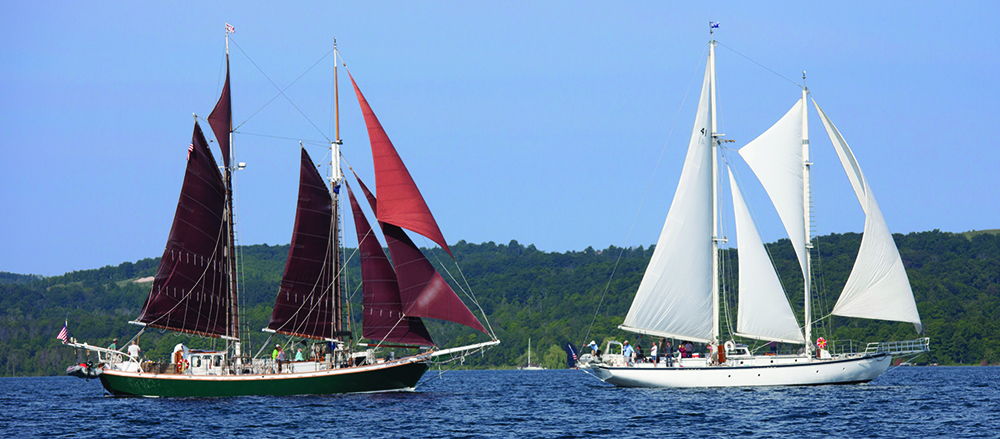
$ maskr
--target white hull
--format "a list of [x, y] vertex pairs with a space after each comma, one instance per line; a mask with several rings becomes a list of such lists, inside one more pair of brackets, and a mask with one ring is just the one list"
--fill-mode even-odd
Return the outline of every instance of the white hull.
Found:
[[[643, 363], [630, 367], [617, 367], [604, 364], [593, 364], [589, 367], [597, 377], [606, 382], [621, 387], [729, 387], [846, 384], [869, 382], [884, 373], [891, 363], [891, 354], [881, 354], [818, 359], [803, 357], [778, 357], [756, 356], [748, 360], [732, 360], [721, 366], [708, 366], [702, 361], [691, 366], [655, 367], [650, 363]], [[693, 363], [686, 361], [682, 364]]]

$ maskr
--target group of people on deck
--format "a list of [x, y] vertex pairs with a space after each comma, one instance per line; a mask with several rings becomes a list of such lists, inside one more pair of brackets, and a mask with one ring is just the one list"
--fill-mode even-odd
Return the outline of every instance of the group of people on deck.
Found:
[[[649, 357], [646, 357], [641, 346], [632, 346], [627, 339], [622, 343], [622, 353], [625, 358], [628, 365], [633, 365], [637, 362], [652, 362], [656, 367], [661, 362], [660, 345], [663, 344], [662, 359], [663, 363], [668, 367], [673, 366], [674, 360], [674, 349], [670, 341], [665, 339], [661, 339], [657, 342], [652, 343], [649, 352]], [[679, 358], [692, 358], [694, 355], [694, 345], [689, 341], [678, 343], [677, 351]], [[591, 341], [588, 346], [591, 350], [593, 355], [600, 356], [601, 352], [595, 341]], [[708, 348], [713, 355], [715, 351], [715, 346], [710, 344]]]

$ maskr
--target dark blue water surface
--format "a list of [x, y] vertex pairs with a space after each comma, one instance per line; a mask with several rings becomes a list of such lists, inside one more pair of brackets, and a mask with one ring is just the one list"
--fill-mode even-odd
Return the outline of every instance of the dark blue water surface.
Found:
[[415, 392], [326, 396], [182, 399], [106, 398], [99, 382], [66, 377], [0, 378], [0, 432], [6, 437], [253, 437], [397, 438], [406, 437], [476, 438], [667, 437], [959, 437], [1000, 438], [1000, 367], [903, 367], [893, 369], [870, 384], [842, 386], [697, 389], [617, 389], [576, 370], [526, 371], [453, 371], [441, 376], [430, 370]]

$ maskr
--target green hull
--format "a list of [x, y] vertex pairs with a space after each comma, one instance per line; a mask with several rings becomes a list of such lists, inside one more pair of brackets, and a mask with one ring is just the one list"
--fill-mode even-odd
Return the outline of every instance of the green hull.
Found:
[[355, 392], [374, 392], [413, 389], [428, 367], [427, 363], [422, 361], [403, 361], [394, 363], [313, 372], [286, 374], [203, 376], [106, 371], [99, 376], [103, 387], [111, 394], [117, 396], [179, 397], [275, 396], [350, 393]]

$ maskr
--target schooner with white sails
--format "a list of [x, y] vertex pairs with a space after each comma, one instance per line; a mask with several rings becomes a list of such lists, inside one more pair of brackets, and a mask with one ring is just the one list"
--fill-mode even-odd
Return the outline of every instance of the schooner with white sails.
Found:
[[[812, 338], [811, 269], [810, 192], [810, 144], [808, 126], [809, 88], [802, 87], [801, 96], [778, 122], [737, 151], [760, 181], [774, 205], [795, 250], [804, 285], [804, 322], [797, 321], [731, 170], [721, 158], [724, 137], [717, 129], [715, 51], [717, 41], [709, 42], [709, 53], [696, 115], [682, 172], [657, 245], [621, 329], [653, 337], [705, 343], [713, 349], [708, 358], [679, 358], [663, 363], [635, 363], [617, 353], [606, 352], [600, 359], [591, 358], [585, 369], [605, 382], [626, 387], [699, 387], [841, 384], [869, 382], [888, 370], [893, 355], [915, 355], [928, 351], [929, 339], [925, 338], [904, 342], [870, 343], [863, 352], [830, 352], [822, 338]], [[813, 99], [813, 103], [846, 172], [865, 215], [864, 233], [858, 257], [845, 287], [833, 309], [832, 315], [909, 322], [921, 333], [921, 323], [903, 263], [870, 186], [843, 136]], [[719, 244], [726, 239], [720, 235], [720, 185], [723, 178], [729, 181], [739, 247], [738, 307], [735, 332], [727, 340], [722, 332], [720, 301]], [[737, 338], [796, 344], [804, 346], [801, 354], [759, 355], [737, 342]]]

